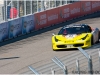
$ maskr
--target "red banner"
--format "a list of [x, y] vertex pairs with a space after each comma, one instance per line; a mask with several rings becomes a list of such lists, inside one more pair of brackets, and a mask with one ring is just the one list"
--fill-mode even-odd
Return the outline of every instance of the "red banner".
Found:
[[59, 22], [62, 22], [70, 19], [70, 10], [69, 5], [64, 5], [66, 6], [58, 7], [59, 9]]
[[85, 15], [89, 14], [96, 11], [100, 10], [100, 1], [79, 1], [81, 2], [77, 2], [70, 4], [55, 8], [41, 12], [35, 14], [35, 30], [37, 30], [45, 27], [50, 26], [54, 24], [55, 24], [69, 20], [73, 18], [74, 18]]
[[70, 4], [70, 13], [71, 19], [74, 18], [79, 17], [81, 14], [81, 6], [80, 8], [81, 4], [80, 6], [81, 2], [76, 2], [72, 4]]
[[91, 1], [81, 1], [81, 15], [86, 15], [92, 13], [91, 10], [92, 12], [91, 5]]
[[48, 25], [47, 20], [47, 16], [46, 11], [42, 11], [44, 12], [37, 13], [33, 16], [35, 16], [35, 30], [37, 30], [41, 28], [46, 27]]
[[48, 26], [55, 24], [59, 23], [58, 22], [59, 16], [58, 17], [59, 13], [58, 15], [59, 11], [58, 13], [58, 8], [53, 8], [55, 9], [47, 10], [47, 16]]
[[96, 12], [96, 11], [100, 10], [100, 1], [92, 1], [92, 12]]

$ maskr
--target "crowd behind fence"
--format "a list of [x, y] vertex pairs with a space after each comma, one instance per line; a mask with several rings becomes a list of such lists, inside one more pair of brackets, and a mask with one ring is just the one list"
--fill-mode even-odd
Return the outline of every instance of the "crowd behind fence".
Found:
[[[34, 13], [43, 11], [53, 8], [64, 5], [65, 4], [74, 3], [72, 2], [76, 2], [79, 0], [4, 0], [4, 5], [2, 7], [2, 20], [7, 21], [11, 19], [12, 19], [24, 16], [29, 14], [33, 14]], [[10, 16], [13, 15], [12, 17]]]

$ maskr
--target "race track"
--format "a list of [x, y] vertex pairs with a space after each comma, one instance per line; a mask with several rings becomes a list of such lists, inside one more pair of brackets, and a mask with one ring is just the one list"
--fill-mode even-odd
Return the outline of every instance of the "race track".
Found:
[[[44, 65], [51, 62], [51, 59], [55, 56], [59, 57], [59, 58], [64, 56], [65, 55], [71, 55], [76, 52], [80, 52], [78, 50], [74, 50], [60, 51], [53, 51], [52, 48], [51, 43], [51, 39], [52, 33], [53, 33], [57, 34], [58, 32], [61, 28], [60, 26], [59, 28], [58, 28], [44, 32], [45, 33], [41, 33], [37, 35], [26, 38], [12, 43], [8, 44], [5, 45], [0, 47], [0, 74], [20, 74], [25, 72], [29, 70], [28, 66], [31, 65], [34, 67], [38, 67], [39, 66]], [[100, 30], [100, 17], [95, 17], [91, 18], [85, 19], [74, 23], [77, 24], [84, 23], [88, 24], [93, 27], [98, 27]], [[66, 24], [65, 22], [64, 24]]]

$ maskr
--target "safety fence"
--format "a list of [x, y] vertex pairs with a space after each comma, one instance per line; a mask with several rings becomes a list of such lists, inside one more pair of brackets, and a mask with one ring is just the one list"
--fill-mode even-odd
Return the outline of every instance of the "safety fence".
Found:
[[56, 24], [70, 20], [76, 18], [89, 14], [93, 13], [100, 10], [100, 1], [79, 1], [81, 2], [76, 2], [71, 4], [60, 6], [59, 7], [48, 10], [43, 11], [41, 12], [35, 13], [31, 15], [24, 16], [19, 18], [16, 18], [12, 20], [2, 23], [0, 23], [0, 42], [1, 42], [11, 39], [16, 38], [16, 37], [30, 33], [40, 29], [55, 25]]
[[[99, 45], [100, 45], [99, 43], [98, 47], [93, 50], [92, 48], [92, 50], [90, 49], [85, 50], [79, 47], [78, 49], [79, 51], [69, 56], [65, 56], [65, 57], [58, 59], [60, 58], [54, 57], [52, 60], [54, 64], [48, 63], [50, 64], [46, 64], [43, 68], [43, 66], [39, 67], [36, 69], [31, 66], [29, 66], [27, 67], [31, 70], [25, 73], [28, 74], [34, 74], [38, 75], [43, 74], [53, 74], [51, 75], [61, 74], [65, 75], [70, 74], [100, 74], [100, 52], [99, 47], [100, 49]], [[51, 67], [51, 72], [50, 70]], [[56, 63], [56, 67], [55, 65]]]
[[[1, 10], [2, 10], [3, 19], [6, 20], [13, 19], [17, 17], [17, 18], [20, 17], [30, 14], [32, 14], [36, 12], [39, 12], [53, 8], [66, 4], [73, 3], [78, 1], [80, 0], [2, 0], [2, 2], [0, 2], [1, 3], [5, 5], [3, 5]], [[13, 16], [14, 17], [11, 16], [12, 14]]]

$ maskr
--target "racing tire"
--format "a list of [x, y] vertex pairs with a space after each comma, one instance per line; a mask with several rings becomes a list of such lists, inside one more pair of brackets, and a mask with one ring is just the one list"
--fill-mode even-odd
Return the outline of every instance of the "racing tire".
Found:
[[99, 30], [98, 39], [97, 43], [99, 43], [100, 36], [100, 32]]
[[99, 32], [99, 40], [100, 38], [100, 30]]
[[100, 36], [100, 32], [99, 31], [98, 38], [98, 39], [96, 43], [99, 43]]
[[94, 43], [93, 40], [93, 35], [91, 38], [91, 45], [95, 44]]
[[55, 51], [55, 49], [52, 50]]

